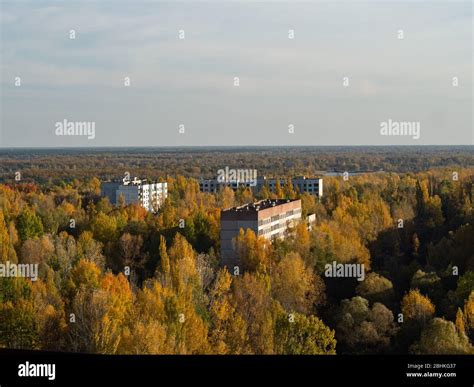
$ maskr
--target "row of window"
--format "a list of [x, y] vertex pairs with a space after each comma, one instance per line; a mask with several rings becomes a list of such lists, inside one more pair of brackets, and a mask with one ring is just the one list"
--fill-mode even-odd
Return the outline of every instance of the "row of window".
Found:
[[264, 226], [271, 223], [286, 219], [291, 216], [296, 215], [301, 213], [301, 209], [299, 208], [297, 209], [291, 210], [284, 213], [267, 218], [259, 220], [258, 222], [258, 226]]
[[[269, 234], [274, 230], [267, 229], [265, 230], [259, 230], [258, 235], [259, 236], [261, 236]], [[283, 230], [279, 232], [272, 235], [273, 239], [274, 238], [280, 237], [285, 235], [285, 230]]]
[[286, 217], [288, 217], [302, 213], [301, 212], [301, 208], [296, 208], [298, 209], [291, 210], [286, 212]]
[[270, 227], [262, 228], [259, 229], [258, 234], [259, 235], [264, 235], [272, 232], [276, 230], [286, 230], [287, 227], [289, 222], [285, 221], [274, 224]]

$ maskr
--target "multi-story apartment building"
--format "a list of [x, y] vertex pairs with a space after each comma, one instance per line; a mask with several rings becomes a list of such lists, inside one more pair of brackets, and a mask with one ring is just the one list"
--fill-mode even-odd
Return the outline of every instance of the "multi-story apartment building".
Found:
[[[285, 183], [285, 179], [268, 178], [264, 176], [265, 177], [258, 178], [255, 186], [252, 186], [252, 183], [248, 182], [236, 182], [222, 183], [215, 179], [201, 179], [199, 183], [201, 192], [216, 192], [225, 186], [227, 186], [235, 190], [240, 186], [245, 186], [260, 191], [266, 184], [270, 191], [274, 192], [279, 179], [281, 187], [284, 187]], [[309, 178], [305, 176], [297, 176], [292, 179], [293, 188], [301, 193], [307, 193], [315, 195], [319, 197], [323, 195], [323, 178]]]
[[282, 238], [286, 236], [290, 227], [294, 226], [302, 218], [301, 207], [301, 200], [273, 199], [268, 199], [253, 203], [227, 209], [221, 211], [221, 229], [220, 233], [221, 247], [221, 259], [223, 264], [229, 266], [236, 263], [235, 250], [235, 239], [238, 235], [241, 229], [251, 229], [258, 235], [270, 240], [274, 238]]
[[120, 197], [123, 197], [124, 203], [127, 204], [136, 203], [149, 211], [156, 212], [160, 208], [167, 196], [167, 183], [148, 183], [136, 178], [135, 177], [132, 181], [125, 179], [121, 182], [105, 182], [101, 184], [101, 192], [102, 196], [107, 196], [112, 204], [116, 205], [119, 203]]

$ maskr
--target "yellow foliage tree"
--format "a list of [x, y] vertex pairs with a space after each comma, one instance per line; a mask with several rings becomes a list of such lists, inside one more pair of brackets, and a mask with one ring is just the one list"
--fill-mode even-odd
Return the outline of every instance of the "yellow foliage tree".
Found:
[[271, 245], [267, 240], [262, 237], [257, 237], [254, 231], [250, 229], [245, 230], [241, 229], [236, 239], [236, 250], [239, 261], [243, 269], [253, 271], [260, 265], [270, 266], [271, 249]]
[[295, 235], [295, 239], [296, 243], [295, 246], [296, 250], [303, 259], [306, 260], [310, 253], [311, 244], [309, 231], [305, 222], [301, 222], [296, 226]]
[[411, 291], [403, 297], [401, 304], [401, 309], [405, 319], [414, 320], [422, 323], [426, 323], [430, 319], [433, 317], [435, 311], [435, 307], [432, 303], [428, 297], [424, 296], [417, 289]]
[[239, 354], [246, 353], [246, 347], [245, 343], [247, 339], [245, 322], [242, 318], [236, 311], [231, 302], [231, 292], [232, 278], [228, 271], [224, 268], [219, 271], [215, 282], [210, 292], [210, 308], [211, 320], [213, 323], [210, 333], [209, 341], [213, 352], [217, 354]]
[[467, 330], [471, 336], [474, 334], [474, 289], [470, 294], [469, 298], [465, 302], [463, 315]]
[[315, 303], [324, 301], [324, 284], [321, 279], [314, 274], [312, 269], [306, 267], [304, 262], [297, 253], [288, 253], [275, 267], [272, 273], [272, 292], [273, 296], [282, 306], [286, 312], [291, 313], [296, 312], [306, 314], [310, 313]]
[[17, 258], [15, 250], [12, 242], [10, 238], [10, 234], [5, 223], [4, 215], [2, 210], [0, 210], [0, 263], [4, 263], [8, 261], [15, 263], [17, 262]]

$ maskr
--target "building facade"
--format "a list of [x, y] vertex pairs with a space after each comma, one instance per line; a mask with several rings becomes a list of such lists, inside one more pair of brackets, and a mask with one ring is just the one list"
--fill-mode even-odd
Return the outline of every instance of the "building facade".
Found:
[[250, 229], [254, 231], [256, 235], [261, 236], [269, 240], [276, 238], [283, 238], [287, 235], [290, 228], [300, 221], [302, 216], [301, 207], [301, 200], [273, 199], [269, 199], [237, 207], [235, 207], [221, 211], [221, 229], [220, 233], [221, 251], [221, 261], [223, 265], [231, 266], [236, 263], [235, 244], [235, 239], [238, 235], [241, 229]]
[[136, 178], [133, 180], [128, 180], [124, 179], [123, 182], [105, 182], [101, 184], [101, 195], [108, 197], [111, 204], [118, 205], [121, 197], [122, 197], [126, 205], [134, 203], [138, 204], [147, 210], [153, 212], [157, 212], [167, 197], [167, 183], [149, 183]]
[[[225, 186], [227, 186], [236, 191], [241, 186], [248, 187], [259, 191], [266, 185], [271, 192], [275, 192], [278, 179], [282, 188], [285, 186], [285, 178], [269, 178], [265, 177], [258, 178], [255, 187], [249, 182], [237, 182], [221, 183], [216, 179], [201, 179], [199, 182], [201, 192], [216, 193]], [[291, 179], [295, 191], [311, 194], [320, 197], [323, 195], [323, 178], [309, 178], [305, 176], [296, 176]]]

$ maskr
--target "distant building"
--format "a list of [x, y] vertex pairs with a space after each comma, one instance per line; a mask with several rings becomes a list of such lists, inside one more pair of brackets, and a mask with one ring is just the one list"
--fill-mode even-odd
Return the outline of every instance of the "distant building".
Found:
[[[257, 179], [257, 183], [254, 188], [250, 182], [235, 182], [221, 183], [216, 179], [201, 179], [199, 182], [201, 192], [206, 192], [213, 193], [217, 192], [225, 186], [227, 186], [236, 191], [241, 186], [249, 187], [259, 192], [266, 184], [271, 192], [275, 192], [278, 178], [267, 178], [265, 176]], [[301, 193], [306, 193], [322, 197], [323, 193], [323, 178], [309, 178], [305, 176], [297, 176], [291, 179], [294, 189]], [[280, 177], [279, 181], [282, 188], [285, 186], [285, 179]]]
[[217, 192], [220, 185], [217, 181], [217, 179], [200, 179], [199, 184], [201, 193], [202, 192], [214, 193]]
[[119, 204], [120, 197], [123, 197], [124, 202], [126, 205], [136, 203], [151, 212], [157, 212], [167, 197], [167, 183], [148, 183], [139, 179], [135, 178], [132, 181], [125, 179], [121, 182], [105, 182], [101, 184], [101, 195], [109, 198], [110, 203], [115, 205]]
[[254, 231], [256, 235], [261, 236], [269, 240], [276, 238], [282, 238], [286, 236], [289, 228], [301, 220], [301, 200], [273, 199], [269, 199], [253, 203], [227, 209], [221, 211], [221, 229], [220, 233], [221, 251], [221, 259], [223, 264], [230, 265], [235, 262], [235, 256], [234, 241], [241, 229], [250, 229]]

